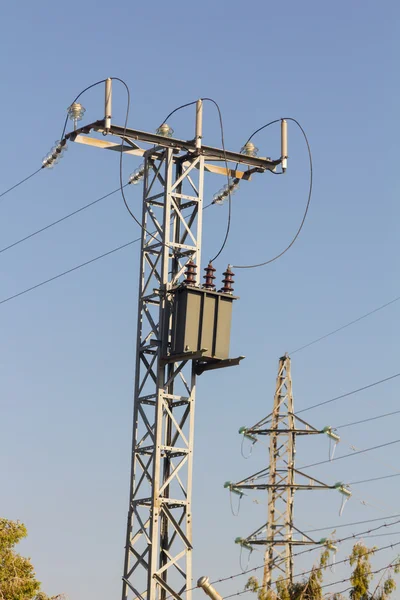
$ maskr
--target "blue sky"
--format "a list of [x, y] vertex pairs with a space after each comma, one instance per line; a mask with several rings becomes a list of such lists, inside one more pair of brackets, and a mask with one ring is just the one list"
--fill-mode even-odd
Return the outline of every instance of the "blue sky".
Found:
[[[266, 2], [192, 3], [155, 1], [148, 5], [124, 1], [112, 3], [83, 1], [79, 6], [18, 1], [1, 5], [2, 141], [0, 152], [3, 190], [34, 170], [60, 135], [67, 107], [84, 86], [110, 75], [124, 78], [132, 91], [130, 126], [153, 131], [171, 109], [204, 95], [216, 99], [222, 108], [227, 148], [238, 150], [253, 130], [276, 117], [291, 116], [299, 120], [309, 136], [314, 162], [314, 192], [309, 216], [299, 241], [282, 259], [264, 269], [237, 272], [231, 355], [247, 355], [240, 367], [200, 377], [196, 414], [194, 509], [194, 576], [220, 577], [240, 571], [234, 537], [247, 535], [265, 519], [265, 499], [258, 494], [259, 506], [244, 498], [238, 519], [232, 517], [223, 481], [242, 478], [267, 462], [267, 451], [258, 446], [251, 460], [241, 459], [238, 427], [256, 422], [271, 410], [278, 357], [399, 295], [399, 230], [397, 142], [399, 136], [398, 99], [399, 8], [397, 2], [288, 2], [283, 5]], [[1, 515], [25, 521], [30, 536], [20, 549], [31, 556], [46, 593], [66, 592], [70, 598], [108, 599], [119, 596], [128, 495], [138, 264], [137, 244], [1, 306], [0, 389], [2, 407], [0, 468], [2, 473]], [[394, 305], [292, 357], [295, 406], [299, 409], [399, 372], [399, 304]], [[307, 200], [308, 168], [306, 149], [299, 131], [289, 125], [289, 167], [285, 177], [259, 176], [234, 195], [232, 230], [226, 250], [216, 264], [220, 275], [226, 264], [264, 261], [283, 249], [296, 230]], [[126, 211], [118, 194], [80, 215], [0, 255], [2, 299], [139, 236], [138, 229]], [[73, 144], [55, 170], [42, 173], [1, 200], [1, 248], [118, 187], [118, 157]], [[316, 427], [344, 423], [397, 409], [399, 379], [305, 414]], [[314, 469], [313, 474], [330, 483], [396, 473], [399, 453], [397, 445]], [[358, 486], [342, 517], [343, 523], [398, 513], [399, 478]], [[300, 529], [333, 525], [340, 522], [338, 493], [298, 494], [295, 518]], [[398, 416], [346, 430], [338, 455], [347, 453], [349, 445], [363, 448], [398, 439]], [[227, 215], [227, 206], [210, 208], [204, 223], [204, 262], [222, 241]], [[312, 439], [299, 443], [297, 458], [302, 465], [328, 455], [327, 439]], [[255, 139], [261, 155], [279, 156], [279, 131], [269, 128]], [[90, 121], [103, 116], [103, 91], [95, 88], [81, 98]], [[207, 144], [221, 146], [216, 109], [205, 106], [204, 125]], [[193, 137], [193, 113], [188, 109], [175, 114], [171, 123], [177, 137]], [[114, 121], [123, 124], [126, 96], [115, 84]], [[214, 175], [206, 180], [206, 202], [224, 183]], [[244, 577], [220, 586], [222, 595], [240, 590]], [[128, 188], [130, 205], [139, 212], [140, 190]], [[391, 560], [394, 551], [376, 556], [377, 569]], [[141, 161], [125, 159], [126, 178]], [[326, 578], [345, 578], [348, 571], [339, 567]], [[364, 541], [384, 545], [397, 537]], [[341, 547], [337, 559], [343, 559], [350, 545]], [[252, 556], [250, 566], [259, 565], [262, 556]], [[310, 565], [309, 559], [299, 563], [299, 570]]]

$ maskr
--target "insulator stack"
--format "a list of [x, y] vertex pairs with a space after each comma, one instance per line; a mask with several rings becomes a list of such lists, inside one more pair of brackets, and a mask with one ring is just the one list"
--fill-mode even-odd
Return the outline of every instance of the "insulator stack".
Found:
[[196, 283], [196, 271], [197, 267], [195, 263], [191, 260], [187, 263], [187, 270], [186, 268], [184, 283], [187, 285], [195, 285]]
[[233, 277], [235, 275], [232, 271], [230, 267], [228, 266], [226, 270], [223, 274], [224, 275], [224, 279], [222, 280], [223, 286], [220, 292], [232, 294], [234, 290], [232, 286], [234, 282]]
[[205, 273], [204, 278], [205, 279], [204, 288], [211, 290], [215, 289], [214, 279], [216, 278], [214, 274], [216, 270], [213, 266], [211, 262], [210, 262], [206, 268], [204, 269]]
[[57, 164], [62, 157], [64, 151], [68, 149], [66, 145], [67, 141], [65, 137], [61, 140], [56, 141], [55, 146], [51, 149], [50, 153], [43, 158], [42, 164], [42, 168], [52, 168], [56, 164]]

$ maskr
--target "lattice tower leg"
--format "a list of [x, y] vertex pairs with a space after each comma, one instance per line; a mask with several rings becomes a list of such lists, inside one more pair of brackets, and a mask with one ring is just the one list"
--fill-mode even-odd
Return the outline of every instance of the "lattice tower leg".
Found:
[[191, 504], [195, 394], [196, 380], [191, 360], [172, 361], [168, 355], [171, 331], [171, 289], [181, 281], [188, 261], [192, 260], [198, 265], [197, 284], [199, 283], [204, 167], [204, 160], [202, 156], [186, 158], [184, 163], [175, 156], [172, 149], [154, 148], [145, 154], [146, 171], [144, 185], [139, 293], [131, 480], [124, 567], [122, 596], [124, 600], [163, 600], [170, 595], [179, 600], [185, 591], [185, 599], [190, 600], [192, 583], [191, 565], [192, 541]]
[[[270, 463], [268, 497], [268, 507], [266, 537], [267, 542], [265, 556], [263, 580], [263, 589], [269, 589], [273, 580], [273, 571], [277, 568], [291, 584], [293, 577], [292, 539], [293, 535], [293, 499], [294, 491], [292, 486], [294, 481], [295, 441], [295, 426], [290, 360], [287, 356], [280, 358], [279, 364], [271, 423], [269, 459]], [[280, 427], [288, 433], [279, 432]], [[281, 564], [285, 564], [285, 570], [282, 569]]]

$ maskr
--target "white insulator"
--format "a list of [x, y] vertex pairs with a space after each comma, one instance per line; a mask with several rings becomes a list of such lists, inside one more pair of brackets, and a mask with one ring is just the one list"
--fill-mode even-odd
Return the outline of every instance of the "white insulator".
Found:
[[254, 157], [257, 156], [258, 150], [258, 148], [251, 142], [247, 142], [241, 149], [241, 154]]
[[172, 137], [174, 131], [167, 123], [163, 123], [156, 131], [157, 134], [166, 137]]
[[67, 111], [69, 118], [75, 122], [81, 120], [86, 110], [80, 103], [79, 103], [74, 102], [67, 110]]

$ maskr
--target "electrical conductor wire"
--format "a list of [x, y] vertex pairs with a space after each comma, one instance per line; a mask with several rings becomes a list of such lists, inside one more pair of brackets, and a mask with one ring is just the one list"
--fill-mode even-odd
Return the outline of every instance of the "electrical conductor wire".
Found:
[[336, 329], [308, 343], [288, 353], [292, 355], [321, 341], [337, 333], [379, 311], [399, 301], [400, 299], [400, 295], [390, 301], [370, 311], [359, 317]]
[[299, 469], [304, 469], [309, 468], [320, 465], [330, 463], [360, 454], [370, 451], [386, 447], [400, 443], [400, 438], [389, 442], [372, 447], [361, 450], [359, 450], [337, 457], [332, 458], [334, 459], [321, 461], [308, 465], [300, 466]]
[[400, 376], [400, 372], [396, 374], [378, 381], [372, 383], [357, 389], [335, 397], [326, 401], [324, 401], [306, 408], [300, 410], [295, 413], [299, 414], [318, 407], [331, 403], [335, 401], [352, 395], [365, 390], [371, 388]]
[[[58, 224], [79, 213], [91, 207], [101, 201], [120, 191], [120, 186], [114, 190], [103, 196], [62, 217], [22, 238], [5, 247], [0, 249], [0, 254], [26, 241]], [[125, 187], [129, 184], [125, 184], [124, 188]]]
[[0, 194], [0, 198], [4, 197], [7, 194], [30, 179], [42, 170], [43, 170], [43, 166], [42, 166], [36, 170], [32, 173], [20, 181], [4, 191]]
[[224, 159], [226, 170], [227, 175], [228, 195], [228, 214], [227, 225], [224, 239], [220, 248], [216, 255], [209, 262], [212, 263], [220, 256], [224, 249], [226, 245], [229, 236], [231, 224], [232, 208], [232, 200], [230, 188], [230, 178], [227, 158], [226, 153], [223, 122], [221, 111], [219, 105], [216, 101], [211, 98], [206, 97], [201, 100], [206, 101], [213, 103], [217, 110], [220, 124], [221, 140], [222, 147], [224, 155]]
[[[94, 87], [101, 84], [106, 82], [106, 79], [102, 79], [90, 85], [83, 90], [77, 95], [73, 101], [70, 106], [76, 102], [85, 92]], [[61, 136], [60, 140], [63, 140], [65, 134], [66, 128], [68, 121], [69, 116], [67, 114]], [[116, 78], [111, 78], [114, 79], [118, 79]]]
[[[270, 259], [263, 262], [250, 265], [233, 265], [233, 268], [240, 269], [251, 269], [265, 266], [275, 261], [280, 258], [294, 245], [302, 230], [308, 214], [312, 195], [313, 181], [313, 166], [311, 149], [309, 143], [308, 138], [303, 128], [297, 120], [288, 116], [285, 120], [294, 122], [300, 128], [306, 143], [308, 152], [310, 169], [310, 176], [308, 197], [305, 210], [299, 227], [295, 235], [287, 247], [277, 255]], [[248, 141], [250, 141], [255, 134], [276, 122], [281, 120], [277, 119], [256, 130], [250, 137]]]
[[387, 413], [386, 413], [372, 417], [365, 419], [333, 427], [334, 430], [343, 429], [347, 427], [348, 427], [373, 421], [398, 414], [400, 414], [400, 410], [399, 410], [391, 412]]

